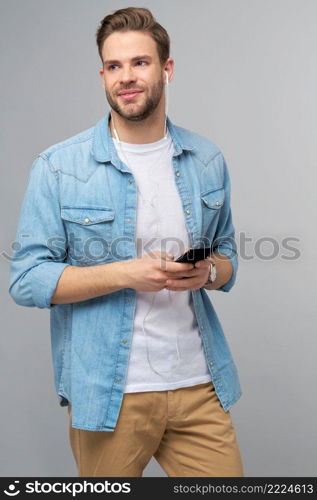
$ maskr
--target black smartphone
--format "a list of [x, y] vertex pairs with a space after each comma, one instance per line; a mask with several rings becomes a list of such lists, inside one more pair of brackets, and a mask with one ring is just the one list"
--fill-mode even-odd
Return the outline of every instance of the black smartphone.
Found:
[[203, 260], [207, 258], [211, 253], [211, 248], [205, 247], [201, 248], [192, 248], [177, 258], [174, 262], [187, 263], [191, 263], [193, 264], [201, 260]]

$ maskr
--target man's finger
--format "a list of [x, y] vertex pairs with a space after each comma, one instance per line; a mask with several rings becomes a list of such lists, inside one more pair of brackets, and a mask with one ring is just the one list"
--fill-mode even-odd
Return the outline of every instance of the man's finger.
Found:
[[165, 270], [168, 272], [184, 272], [194, 269], [194, 265], [190, 263], [180, 263], [169, 261], [165, 261]]
[[186, 271], [166, 272], [166, 277], [172, 279], [185, 278], [189, 277], [188, 278], [197, 276], [201, 273], [201, 269], [199, 269], [193, 268], [192, 270]]
[[174, 260], [174, 255], [172, 253], [162, 252], [161, 251], [161, 255], [162, 259], [169, 260]]
[[210, 261], [208, 261], [205, 259], [203, 260], [198, 261], [195, 263], [195, 267], [198, 268], [205, 268], [209, 267], [210, 263]]
[[176, 289], [183, 288], [186, 284], [185, 289], [190, 288], [196, 285], [197, 285], [197, 279], [191, 278], [186, 278], [182, 279], [168, 279], [166, 283], [166, 286], [171, 287], [175, 287]]

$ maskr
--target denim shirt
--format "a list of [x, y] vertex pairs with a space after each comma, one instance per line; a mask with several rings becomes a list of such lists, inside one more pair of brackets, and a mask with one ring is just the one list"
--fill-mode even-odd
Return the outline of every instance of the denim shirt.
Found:
[[[31, 168], [20, 214], [16, 236], [15, 250], [11, 264], [9, 293], [16, 303], [24, 306], [50, 309], [51, 343], [55, 386], [60, 406], [72, 405], [72, 427], [87, 430], [114, 431], [120, 411], [123, 397], [131, 344], [136, 303], [136, 290], [128, 288], [81, 302], [51, 305], [51, 300], [62, 272], [67, 265], [83, 266], [107, 264], [115, 261], [136, 258], [135, 240], [137, 189], [131, 170], [118, 158], [108, 125], [111, 113], [107, 113], [95, 126], [49, 148], [38, 155]], [[172, 160], [175, 181], [181, 201], [191, 247], [198, 247], [209, 240], [213, 251], [226, 255], [231, 261], [234, 270], [231, 277], [218, 291], [229, 292], [235, 282], [238, 264], [237, 249], [230, 205], [230, 180], [227, 165], [219, 148], [209, 140], [184, 128], [174, 125], [168, 117], [167, 124], [175, 148]], [[221, 325], [206, 290], [201, 288], [190, 292], [208, 366], [216, 393], [224, 410], [228, 410], [242, 396], [238, 373]]]

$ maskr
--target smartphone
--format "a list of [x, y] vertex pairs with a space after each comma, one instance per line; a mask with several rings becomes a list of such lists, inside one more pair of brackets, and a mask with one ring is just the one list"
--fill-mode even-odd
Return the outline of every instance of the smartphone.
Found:
[[203, 248], [192, 248], [177, 258], [174, 262], [187, 263], [191, 263], [193, 264], [201, 260], [203, 260], [207, 258], [211, 253], [211, 248], [205, 247], [201, 247]]

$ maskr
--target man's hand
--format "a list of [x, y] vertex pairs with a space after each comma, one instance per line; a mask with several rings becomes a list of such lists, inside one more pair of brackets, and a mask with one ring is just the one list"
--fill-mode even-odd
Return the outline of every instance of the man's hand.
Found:
[[214, 253], [204, 260], [199, 261], [195, 264], [195, 268], [191, 271], [181, 272], [175, 278], [175, 273], [172, 274], [168, 273], [168, 278], [165, 288], [169, 290], [175, 291], [196, 290], [203, 287], [207, 281], [209, 272], [209, 267], [210, 261], [214, 260], [216, 262], [217, 270], [217, 276], [214, 282], [205, 287], [209, 290], [215, 290], [220, 288], [231, 279], [233, 271], [233, 266], [230, 260], [226, 255], [218, 253]]
[[168, 272], [165, 274], [168, 278], [165, 288], [171, 291], [178, 291], [195, 290], [199, 289], [204, 286], [204, 285], [208, 279], [210, 264], [207, 258], [206, 260], [201, 260], [195, 263], [195, 267], [191, 270], [187, 271], [180, 270], [172, 273]]
[[140, 258], [133, 259], [121, 262], [122, 266], [120, 273], [123, 287], [130, 288], [143, 292], [148, 292], [159, 291], [165, 288], [167, 283], [168, 277], [172, 277], [176, 279], [186, 276], [195, 269], [193, 263], [181, 263], [173, 262], [173, 255], [158, 251], [154, 251], [149, 254], [146, 254]]

